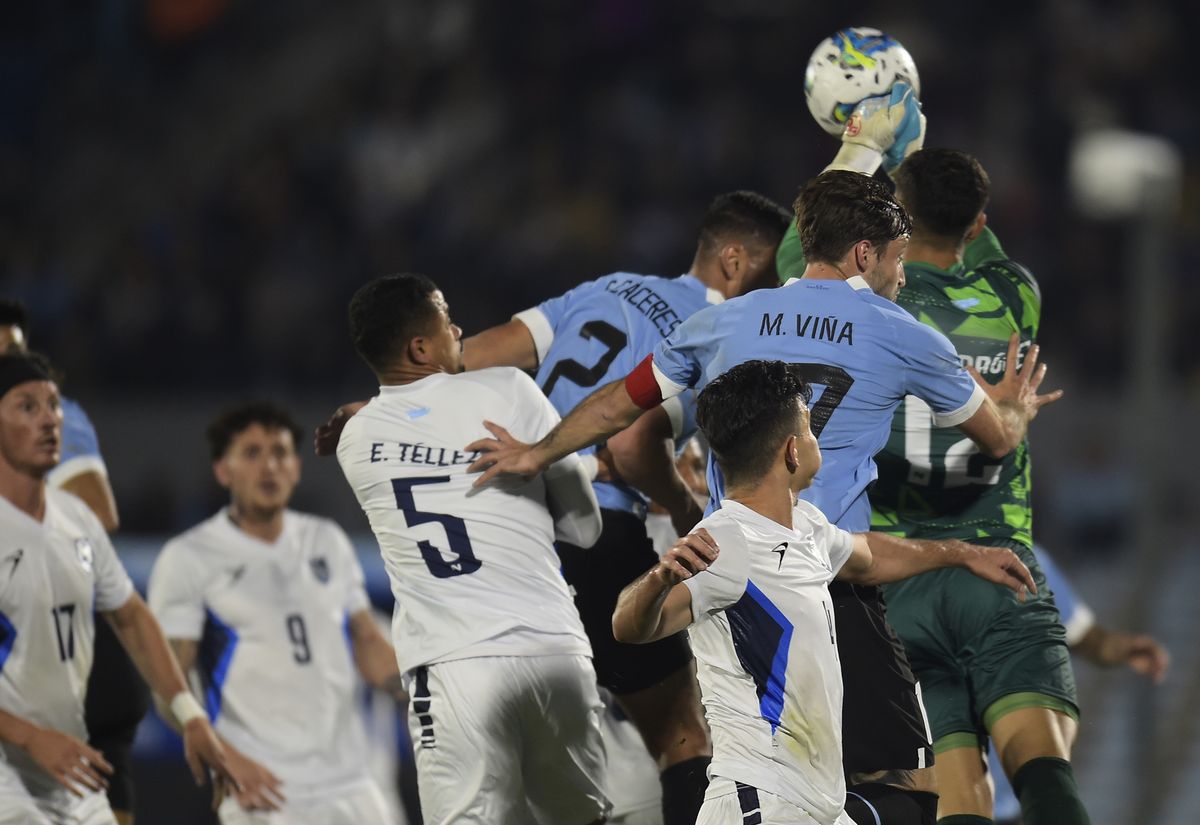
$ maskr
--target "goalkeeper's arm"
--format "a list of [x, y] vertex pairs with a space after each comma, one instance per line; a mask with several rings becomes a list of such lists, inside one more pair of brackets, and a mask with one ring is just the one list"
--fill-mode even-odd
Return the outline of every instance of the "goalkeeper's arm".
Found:
[[856, 107], [848, 121], [842, 136], [842, 146], [827, 170], [841, 170], [873, 175], [880, 165], [890, 174], [910, 155], [922, 147], [926, 129], [926, 120], [915, 92], [908, 83], [902, 81], [895, 84], [888, 95], [865, 99]]

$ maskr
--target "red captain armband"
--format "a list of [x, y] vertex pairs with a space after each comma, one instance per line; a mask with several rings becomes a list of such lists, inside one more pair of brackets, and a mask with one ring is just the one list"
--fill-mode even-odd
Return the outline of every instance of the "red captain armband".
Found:
[[635, 369], [630, 372], [625, 379], [625, 387], [633, 402], [641, 409], [648, 410], [661, 404], [663, 400], [661, 389], [653, 371], [653, 354], [646, 356]]

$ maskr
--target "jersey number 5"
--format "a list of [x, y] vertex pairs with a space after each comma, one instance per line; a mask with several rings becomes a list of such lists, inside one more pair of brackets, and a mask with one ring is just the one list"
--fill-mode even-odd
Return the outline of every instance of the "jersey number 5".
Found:
[[626, 345], [628, 340], [625, 333], [604, 321], [594, 320], [583, 324], [578, 335], [587, 340], [595, 339], [609, 348], [590, 369], [571, 359], [562, 359], [555, 364], [547, 378], [542, 390], [548, 397], [561, 376], [581, 387], [592, 387], [604, 376], [615, 358]]
[[394, 479], [392, 483], [398, 508], [402, 511], [409, 526], [413, 527], [432, 522], [440, 523], [445, 530], [450, 550], [457, 557], [452, 561], [447, 561], [439, 549], [427, 540], [418, 540], [418, 548], [430, 572], [437, 578], [446, 578], [473, 573], [481, 567], [482, 563], [474, 554], [464, 521], [460, 518], [446, 514], [423, 512], [416, 508], [413, 493], [414, 486], [449, 482], [450, 476], [437, 477]]

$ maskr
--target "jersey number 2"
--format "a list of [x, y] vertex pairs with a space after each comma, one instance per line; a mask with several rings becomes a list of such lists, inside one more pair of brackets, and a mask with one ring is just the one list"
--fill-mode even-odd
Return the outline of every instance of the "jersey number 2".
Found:
[[447, 561], [440, 550], [427, 540], [418, 540], [418, 548], [430, 572], [437, 578], [449, 578], [476, 572], [483, 564], [476, 557], [466, 530], [466, 523], [460, 518], [445, 514], [424, 512], [416, 508], [413, 492], [415, 486], [449, 482], [450, 476], [437, 477], [394, 479], [392, 483], [398, 508], [402, 511], [409, 526], [413, 527], [432, 522], [440, 523], [445, 530], [450, 551], [457, 556], [453, 561]]
[[587, 340], [595, 339], [609, 348], [598, 360], [595, 365], [589, 368], [571, 359], [564, 359], [557, 362], [552, 369], [543, 387], [544, 394], [549, 396], [561, 376], [581, 387], [592, 387], [604, 376], [615, 358], [626, 345], [628, 340], [625, 333], [604, 321], [594, 320], [583, 324], [578, 335]]

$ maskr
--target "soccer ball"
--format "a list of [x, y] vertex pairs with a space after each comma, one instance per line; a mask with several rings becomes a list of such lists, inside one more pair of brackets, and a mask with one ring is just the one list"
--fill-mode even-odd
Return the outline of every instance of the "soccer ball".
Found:
[[846, 28], [823, 40], [813, 52], [805, 72], [805, 95], [810, 112], [819, 125], [831, 135], [840, 136], [853, 110], [863, 99], [887, 94], [897, 81], [907, 81], [919, 97], [920, 89], [916, 65], [908, 51], [895, 39], [874, 28]]

